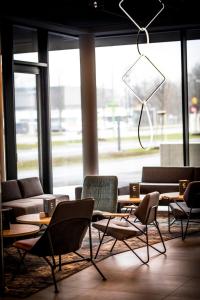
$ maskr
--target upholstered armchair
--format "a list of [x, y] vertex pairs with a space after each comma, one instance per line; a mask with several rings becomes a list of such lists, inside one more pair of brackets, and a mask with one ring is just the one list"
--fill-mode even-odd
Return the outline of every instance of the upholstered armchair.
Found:
[[[186, 237], [188, 229], [189, 223], [199, 223], [200, 221], [200, 181], [194, 181], [189, 183], [184, 194], [183, 198], [184, 202], [178, 202], [170, 203], [169, 206], [168, 221], [169, 227], [169, 231], [171, 231], [171, 227], [175, 221], [179, 221], [181, 225], [181, 233], [183, 241]], [[184, 219], [186, 221], [185, 230], [184, 227]], [[173, 217], [172, 221], [171, 219], [171, 214]]]
[[[61, 258], [58, 263], [56, 263], [55, 256], [61, 257], [61, 255], [73, 252], [80, 258], [74, 262], [86, 260], [91, 262], [104, 280], [106, 279], [93, 260], [92, 248], [91, 231], [90, 223], [91, 221], [94, 204], [94, 200], [90, 198], [86, 199], [73, 201], [65, 201], [61, 202], [57, 205], [49, 225], [40, 237], [26, 239], [17, 241], [12, 245], [24, 253], [21, 256], [21, 264], [28, 252], [29, 253], [41, 257], [47, 262], [51, 269], [54, 284], [55, 288], [55, 292], [58, 292], [57, 284], [55, 276], [55, 270], [58, 266], [61, 270], [61, 264], [63, 265], [68, 263], [72, 263], [72, 261], [65, 261], [61, 263]], [[89, 229], [89, 245], [90, 253], [89, 257], [84, 257], [77, 252], [81, 247], [83, 239], [88, 229]]]
[[96, 221], [105, 218], [105, 216], [104, 212], [116, 213], [117, 209], [118, 189], [118, 178], [115, 176], [85, 176], [84, 180], [81, 198], [93, 197], [94, 201], [94, 209], [93, 214], [92, 221]]
[[[147, 194], [136, 209], [134, 213], [135, 216], [139, 222], [135, 223], [136, 222], [131, 222], [129, 218], [124, 218], [124, 220], [117, 220], [110, 217], [109, 220], [103, 220], [93, 223], [92, 226], [97, 229], [103, 233], [99, 246], [96, 253], [95, 258], [97, 258], [99, 252], [105, 236], [110, 236], [115, 239], [114, 243], [110, 251], [112, 251], [117, 241], [123, 242], [128, 248], [130, 250], [139, 258], [142, 263], [149, 263], [149, 247], [153, 248], [153, 249], [162, 254], [166, 252], [166, 248], [162, 237], [156, 217], [157, 209], [159, 202], [159, 192], [153, 192], [148, 194]], [[127, 241], [131, 238], [136, 238], [144, 242], [144, 245], [146, 245], [147, 255], [146, 259], [141, 258], [129, 245]], [[155, 226], [160, 237], [161, 242], [163, 247], [163, 251], [154, 246], [149, 244], [148, 237], [148, 228], [151, 224]], [[143, 235], [145, 239], [142, 238]]]

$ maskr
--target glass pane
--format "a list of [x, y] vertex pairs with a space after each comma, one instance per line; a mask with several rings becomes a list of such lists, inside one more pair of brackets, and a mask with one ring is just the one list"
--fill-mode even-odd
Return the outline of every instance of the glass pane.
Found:
[[188, 105], [189, 111], [189, 136], [190, 148], [189, 146], [190, 152], [190, 166], [199, 166], [200, 140], [200, 39], [197, 40], [191, 40], [187, 42], [188, 54], [188, 84], [189, 96], [188, 101], [189, 101]]
[[49, 54], [50, 88], [51, 116], [51, 137], [52, 145], [53, 167], [53, 181], [54, 191], [57, 192], [61, 191], [61, 188], [68, 186], [67, 192], [69, 190], [69, 186], [77, 185], [82, 183], [83, 172], [82, 167], [82, 132], [81, 109], [80, 86], [80, 76], [79, 49], [71, 49], [71, 39], [67, 37], [50, 35], [49, 40], [50, 49]]
[[37, 126], [38, 122], [37, 111], [37, 105], [36, 82], [36, 75], [32, 74], [15, 73], [14, 79], [15, 81], [15, 103], [16, 125], [17, 152], [18, 178], [22, 178], [35, 176], [39, 176], [38, 150], [38, 130]]
[[37, 35], [37, 31], [33, 29], [15, 26], [13, 30], [13, 34], [14, 42], [13, 40], [14, 54], [14, 59], [17, 60], [33, 62], [38, 62], [38, 52]]
[[[135, 181], [141, 181], [142, 166], [168, 166], [183, 165], [182, 140], [182, 120], [181, 87], [180, 83], [181, 77], [180, 42], [170, 42], [168, 43], [155, 43], [147, 45], [141, 45], [140, 49], [143, 54], [147, 56], [156, 67], [167, 79], [160, 88], [148, 101], [148, 106], [154, 130], [154, 138], [153, 145], [150, 150], [143, 150], [139, 144], [137, 134], [137, 129], [141, 107], [141, 103], [123, 81], [123, 76], [137, 60], [139, 56], [135, 45], [129, 45], [109, 47], [102, 47], [96, 48], [97, 84], [98, 116], [99, 158], [100, 174], [114, 174], [118, 176], [120, 185]], [[141, 123], [141, 139], [144, 146], [148, 148], [150, 141], [150, 129], [146, 111], [144, 110]], [[151, 80], [151, 76], [143, 70], [144, 75], [134, 88], [135, 94], [140, 94], [148, 84], [147, 80]], [[172, 153], [176, 149], [176, 156]]]

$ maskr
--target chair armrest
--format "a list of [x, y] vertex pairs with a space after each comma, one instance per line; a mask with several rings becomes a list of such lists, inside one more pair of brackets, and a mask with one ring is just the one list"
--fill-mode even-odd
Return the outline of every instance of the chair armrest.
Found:
[[119, 218], [125, 217], [125, 218], [129, 216], [131, 214], [127, 213], [116, 213], [106, 212], [102, 212], [102, 215], [105, 217], [112, 217], [110, 218], [114, 217], [112, 218], [117, 217], [121, 217]]

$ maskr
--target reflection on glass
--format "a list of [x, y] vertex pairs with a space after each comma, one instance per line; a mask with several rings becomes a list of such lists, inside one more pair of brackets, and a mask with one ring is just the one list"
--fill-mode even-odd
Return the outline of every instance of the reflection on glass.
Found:
[[[80, 88], [80, 75], [79, 50], [75, 49], [63, 50], [52, 50], [57, 45], [53, 45], [54, 38], [51, 34], [50, 39], [51, 51], [49, 51], [50, 92], [51, 114], [51, 133], [52, 149], [53, 171], [53, 184], [54, 188], [63, 187], [81, 184], [83, 179], [82, 160], [82, 130], [81, 111]], [[66, 47], [65, 40], [63, 42], [60, 36], [61, 41], [60, 46]], [[55, 41], [58, 43], [58, 36]]]
[[16, 126], [17, 153], [18, 178], [22, 178], [34, 176], [39, 176], [38, 150], [38, 140], [37, 117], [37, 108], [36, 85], [36, 75], [32, 74], [15, 73], [14, 79], [15, 81], [15, 104]]
[[[142, 45], [145, 54], [165, 76], [166, 80], [156, 93], [152, 97], [148, 104], [149, 109], [154, 129], [154, 144], [152, 149], [148, 151], [141, 149], [137, 137], [137, 126], [141, 108], [141, 104], [122, 80], [123, 76], [130, 66], [138, 57], [138, 53], [135, 45], [129, 45], [109, 47], [102, 47], [96, 48], [97, 90], [98, 112], [99, 164], [100, 174], [114, 174], [118, 176], [120, 184], [141, 180], [141, 172], [143, 166], [160, 165], [165, 166], [183, 165], [182, 144], [182, 134], [181, 87], [180, 83], [181, 75], [180, 46], [180, 42], [171, 42], [167, 43], [157, 43], [146, 45]], [[146, 112], [144, 111], [141, 124], [141, 138], [143, 145], [148, 147], [150, 131]], [[143, 78], [151, 80], [151, 76], [146, 69], [140, 72], [145, 76], [141, 76], [137, 83], [134, 80], [134, 90], [135, 94], [139, 95], [146, 90], [146, 82]], [[175, 146], [177, 150], [177, 157], [169, 154], [173, 152]]]
[[199, 64], [200, 58], [200, 52], [199, 54], [200, 46], [200, 40], [191, 40], [187, 42], [188, 64], [188, 87], [189, 95], [188, 99], [189, 103], [188, 102], [189, 114], [189, 136], [190, 148], [189, 146], [190, 153], [189, 157], [191, 166], [199, 166], [200, 138], [200, 62]]

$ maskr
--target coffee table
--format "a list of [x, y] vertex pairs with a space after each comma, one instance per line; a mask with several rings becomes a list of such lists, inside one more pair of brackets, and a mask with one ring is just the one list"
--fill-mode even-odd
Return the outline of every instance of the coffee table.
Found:
[[2, 234], [4, 238], [13, 238], [25, 236], [33, 234], [38, 233], [40, 230], [39, 226], [23, 224], [11, 224], [10, 227], [10, 229], [7, 229], [3, 230]]
[[118, 196], [117, 205], [118, 203], [117, 211], [120, 212], [121, 212], [121, 208], [125, 208], [127, 212], [127, 209], [131, 209], [132, 210], [136, 204], [136, 206], [138, 206], [144, 197], [146, 195], [141, 194], [139, 198], [132, 198], [128, 195], [120, 195]]
[[176, 201], [183, 201], [183, 195], [180, 195], [179, 192], [167, 192], [169, 193], [164, 193], [160, 194], [160, 200], [168, 200], [169, 202]]
[[139, 198], [132, 198], [128, 195], [119, 195], [118, 197], [118, 201], [116, 201], [120, 204], [134, 204], [138, 205], [144, 197], [144, 196], [146, 196], [141, 194]]
[[17, 222], [26, 224], [43, 225], [48, 225], [51, 219], [50, 217], [40, 218], [40, 217], [39, 213], [34, 213], [36, 214], [30, 214], [22, 215], [16, 218]]

